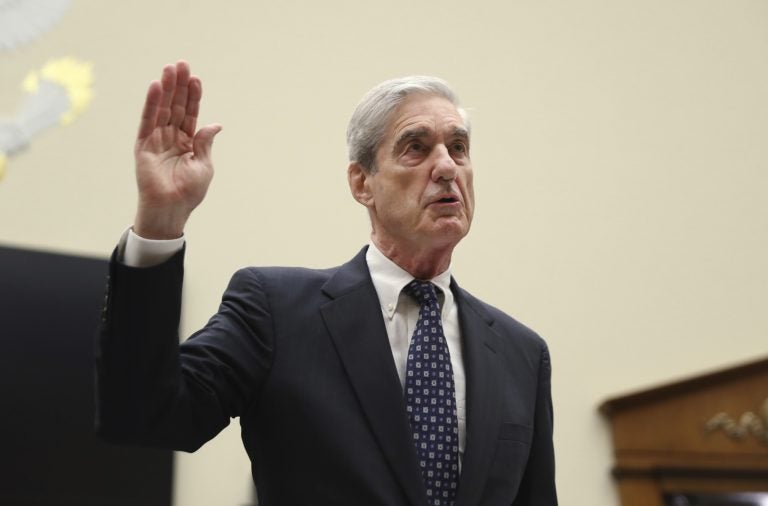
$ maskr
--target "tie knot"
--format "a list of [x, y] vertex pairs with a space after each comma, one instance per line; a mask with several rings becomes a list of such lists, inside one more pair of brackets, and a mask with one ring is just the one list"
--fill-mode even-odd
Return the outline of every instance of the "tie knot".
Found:
[[414, 279], [409, 284], [404, 287], [404, 292], [416, 300], [421, 305], [432, 303], [436, 303], [438, 299], [437, 298], [436, 288], [434, 284], [428, 281], [422, 281]]

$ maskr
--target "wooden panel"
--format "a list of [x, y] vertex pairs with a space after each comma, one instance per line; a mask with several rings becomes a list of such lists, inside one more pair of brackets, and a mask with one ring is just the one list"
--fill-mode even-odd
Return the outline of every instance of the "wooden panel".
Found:
[[748, 437], [740, 441], [732, 440], [722, 431], [708, 433], [705, 428], [707, 422], [716, 414], [724, 412], [736, 419], [747, 411], [758, 412], [768, 395], [768, 372], [760, 375], [711, 386], [703, 390], [692, 392], [684, 396], [674, 396], [655, 400], [655, 402], [631, 407], [612, 415], [614, 446], [617, 450], [631, 449], [658, 450], [670, 452], [738, 454], [757, 454], [766, 455], [767, 446], [754, 437]]
[[621, 479], [619, 486], [619, 495], [622, 506], [663, 506], [663, 496], [657, 483], [653, 480], [648, 478], [634, 477]]
[[750, 492], [764, 492], [768, 493], [768, 481], [765, 477], [749, 479], [725, 478], [714, 479], [711, 477], [674, 477], [670, 478], [663, 478], [660, 482], [660, 488], [663, 492], [676, 493], [727, 493]]
[[[610, 418], [616, 462], [614, 475], [617, 480], [622, 506], [662, 506], [664, 493], [768, 492], [768, 408], [768, 359], [610, 400], [601, 406], [601, 411]], [[738, 440], [720, 428], [713, 431], [707, 424], [714, 416], [724, 412], [729, 419], [737, 421], [747, 412], [753, 412], [759, 434], [748, 434]]]

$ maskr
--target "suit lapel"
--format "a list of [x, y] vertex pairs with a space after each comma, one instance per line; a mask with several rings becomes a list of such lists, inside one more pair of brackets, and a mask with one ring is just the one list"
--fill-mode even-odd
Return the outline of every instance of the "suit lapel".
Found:
[[378, 298], [370, 278], [363, 249], [353, 260], [343, 266], [326, 284], [322, 290], [333, 299], [321, 307], [323, 317], [344, 367], [374, 434], [411, 504], [426, 504], [426, 494], [412, 441], [410, 426], [406, 415], [401, 383], [398, 378]]
[[469, 506], [479, 504], [488, 474], [496, 443], [501, 422], [501, 390], [499, 382], [501, 363], [494, 347], [494, 342], [497, 336], [491, 326], [493, 321], [490, 315], [452, 281], [452, 288], [458, 303], [460, 324], [462, 335], [467, 386], [467, 427], [466, 442], [456, 504], [458, 506]]

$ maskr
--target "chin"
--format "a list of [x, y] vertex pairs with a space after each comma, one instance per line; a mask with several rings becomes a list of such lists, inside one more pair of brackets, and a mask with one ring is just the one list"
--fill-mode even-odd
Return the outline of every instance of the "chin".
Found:
[[434, 231], [433, 236], [437, 242], [443, 242], [447, 244], [451, 243], [456, 244], [468, 234], [469, 230], [468, 224], [464, 223], [446, 223], [439, 227]]

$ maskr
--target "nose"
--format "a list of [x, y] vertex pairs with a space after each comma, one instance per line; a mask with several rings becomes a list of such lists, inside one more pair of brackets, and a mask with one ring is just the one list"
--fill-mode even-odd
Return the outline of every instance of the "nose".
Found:
[[436, 157], [432, 172], [432, 179], [437, 182], [438, 180], [451, 181], [455, 179], [457, 175], [457, 166], [454, 160], [449, 153], [448, 149], [445, 145], [439, 144], [435, 150]]

